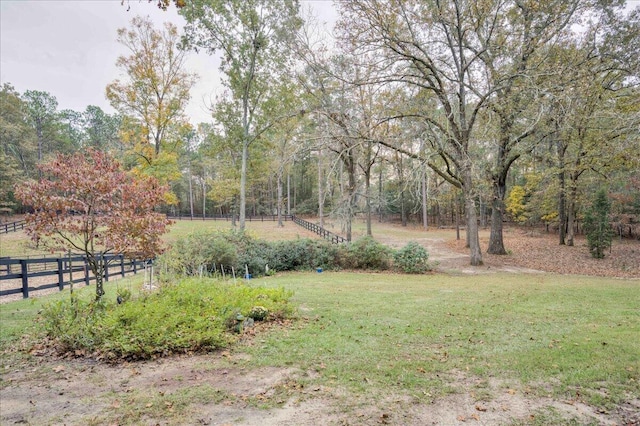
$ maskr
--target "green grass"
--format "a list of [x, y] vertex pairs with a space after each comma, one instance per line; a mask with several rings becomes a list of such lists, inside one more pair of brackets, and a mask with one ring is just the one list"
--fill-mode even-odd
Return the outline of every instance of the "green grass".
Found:
[[[252, 221], [246, 223], [246, 231], [253, 237], [272, 241], [281, 240], [288, 240], [303, 237], [310, 237], [316, 235], [290, 221], [284, 222], [284, 227], [278, 227], [277, 221], [268, 221], [262, 222]], [[186, 236], [195, 232], [220, 231], [234, 229], [230, 221], [196, 220], [177, 220], [170, 226], [169, 231], [164, 237], [165, 241], [170, 244], [178, 239]]]
[[[275, 328], [256, 338], [252, 345], [240, 345], [234, 350], [252, 355], [243, 365], [248, 368], [261, 366], [292, 367], [319, 373], [299, 378], [304, 382], [346, 389], [369, 398], [383, 398], [394, 391], [428, 400], [458, 390], [460, 376], [478, 378], [476, 393], [487, 399], [493, 398], [485, 383], [496, 380], [507, 388], [520, 386], [536, 393], [569, 399], [579, 395], [593, 405], [607, 409], [622, 401], [640, 397], [640, 281], [549, 274], [428, 275], [424, 276], [365, 273], [325, 273], [293, 273], [257, 279], [251, 282], [294, 290], [293, 303], [299, 307], [299, 319], [289, 328]], [[16, 344], [23, 334], [39, 332], [34, 320], [45, 298], [0, 305], [0, 352]], [[259, 238], [286, 239], [306, 236], [305, 231], [288, 221], [282, 230], [272, 222], [247, 222], [248, 231]], [[231, 228], [229, 222], [178, 221], [165, 238], [170, 242], [195, 230]], [[417, 233], [412, 228], [395, 228], [389, 232], [374, 229], [374, 235], [394, 239], [409, 239]], [[450, 231], [429, 231], [428, 238], [452, 236]], [[541, 423], [555, 418], [554, 412], [540, 414]], [[116, 283], [107, 283], [107, 294], [114, 297]], [[46, 298], [69, 297], [67, 291]], [[87, 297], [94, 296], [90, 286]]]
[[498, 274], [475, 276], [400, 276], [385, 274], [330, 273], [316, 274], [306, 273], [267, 278], [260, 281], [293, 290], [303, 318], [294, 329], [273, 331], [262, 345], [238, 350], [248, 350], [259, 363], [277, 366], [299, 366], [304, 370], [318, 370], [323, 384], [347, 387], [354, 391], [371, 395], [386, 395], [390, 390], [405, 391], [419, 397], [424, 394], [437, 395], [451, 391], [452, 377], [460, 372], [482, 378], [494, 377], [509, 382], [515, 380], [546, 394], [550, 385], [556, 395], [574, 396], [577, 391], [595, 405], [607, 407], [630, 395], [640, 397], [640, 287], [638, 282], [567, 276]]

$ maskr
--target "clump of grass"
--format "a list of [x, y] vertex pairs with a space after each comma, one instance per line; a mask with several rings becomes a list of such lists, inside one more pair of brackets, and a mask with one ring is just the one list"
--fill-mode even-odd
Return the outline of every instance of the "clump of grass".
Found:
[[163, 286], [158, 292], [145, 295], [120, 305], [108, 302], [87, 302], [76, 298], [61, 300], [47, 305], [42, 314], [47, 336], [58, 344], [61, 351], [79, 354], [92, 354], [109, 359], [146, 359], [169, 354], [212, 350], [225, 347], [235, 340], [234, 331], [229, 325], [236, 325], [235, 319], [247, 317], [257, 310], [263, 313], [262, 319], [267, 320], [288, 316], [294, 311], [288, 300], [292, 294], [282, 289], [266, 288], [220, 282], [212, 279], [192, 279], [183, 279], [176, 284]]

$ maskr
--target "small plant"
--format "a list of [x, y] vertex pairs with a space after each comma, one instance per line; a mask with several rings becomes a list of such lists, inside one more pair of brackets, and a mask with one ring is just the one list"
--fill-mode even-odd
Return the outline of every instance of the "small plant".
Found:
[[432, 270], [431, 266], [428, 261], [429, 256], [426, 249], [416, 242], [410, 241], [407, 245], [394, 253], [394, 264], [396, 268], [405, 273], [414, 274], [420, 274]]
[[604, 258], [604, 253], [606, 249], [611, 247], [612, 240], [614, 234], [609, 222], [609, 215], [611, 204], [604, 189], [600, 189], [597, 193], [590, 209], [586, 211], [585, 220], [585, 229], [589, 250], [593, 257], [599, 259]]
[[117, 303], [120, 304], [124, 303], [130, 300], [131, 300], [132, 294], [130, 290], [126, 288], [122, 288], [118, 287], [117, 289], [116, 296]]
[[265, 307], [261, 306], [254, 306], [251, 310], [248, 316], [256, 321], [262, 321], [266, 319], [268, 315], [268, 311]]

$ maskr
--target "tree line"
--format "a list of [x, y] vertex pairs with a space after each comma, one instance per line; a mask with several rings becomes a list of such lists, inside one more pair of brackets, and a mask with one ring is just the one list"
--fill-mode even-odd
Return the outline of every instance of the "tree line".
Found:
[[[111, 153], [133, 174], [153, 176], [169, 187], [163, 209], [194, 215], [213, 213], [234, 214], [243, 230], [245, 214], [309, 214], [338, 225], [350, 241], [353, 218], [363, 216], [371, 235], [371, 221], [397, 218], [404, 225], [414, 220], [426, 226], [464, 223], [472, 265], [483, 263], [477, 227], [491, 226], [488, 253], [506, 254], [501, 226], [507, 220], [533, 225], [543, 224], [557, 231], [560, 244], [572, 245], [597, 191], [605, 187], [611, 210], [610, 220], [630, 230], [640, 221], [640, 10], [625, 10], [624, 0], [557, 0], [546, 2], [527, 0], [454, 0], [450, 1], [358, 0], [336, 3], [340, 15], [332, 39], [324, 38], [319, 27], [294, 0], [256, 0], [248, 1], [159, 2], [160, 7], [177, 7], [187, 23], [181, 30], [168, 23], [158, 29], [146, 18], [134, 17], [130, 27], [118, 30], [118, 41], [129, 49], [117, 62], [122, 75], [105, 89], [115, 115], [90, 105], [84, 112], [58, 111], [54, 95], [32, 91], [18, 93], [7, 83], [2, 88], [0, 185], [4, 208], [20, 209], [12, 190], [24, 180], [38, 177], [34, 166], [56, 151], [69, 153], [91, 147]], [[192, 50], [220, 56], [223, 91], [211, 104], [211, 122], [193, 125], [183, 112], [197, 77], [186, 69], [185, 58]]]

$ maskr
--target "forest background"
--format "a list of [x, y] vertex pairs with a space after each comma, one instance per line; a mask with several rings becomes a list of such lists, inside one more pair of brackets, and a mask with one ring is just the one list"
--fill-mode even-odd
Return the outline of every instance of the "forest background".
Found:
[[[128, 15], [131, 23], [113, 34], [125, 51], [114, 63], [120, 75], [98, 91], [105, 94], [115, 114], [92, 104], [82, 110], [60, 109], [55, 94], [39, 90], [18, 91], [5, 80], [0, 91], [0, 203], [4, 213], [25, 212], [14, 196], [14, 188], [26, 180], [40, 177], [35, 166], [58, 152], [71, 153], [91, 147], [111, 153], [132, 173], [153, 176], [170, 185], [162, 210], [176, 216], [232, 215], [243, 229], [245, 215], [307, 214], [351, 239], [352, 222], [357, 215], [367, 220], [418, 222], [425, 227], [465, 225], [472, 265], [483, 263], [477, 226], [492, 227], [487, 253], [505, 254], [502, 226], [506, 220], [557, 232], [559, 244], [572, 245], [598, 189], [605, 188], [611, 203], [611, 225], [621, 237], [640, 238], [640, 214], [640, 11], [631, 3], [620, 1], [498, 1], [419, 2], [360, 0], [335, 4], [337, 15], [333, 38], [294, 0], [253, 2], [180, 2], [169, 4], [169, 12], [181, 14], [184, 24], [157, 24], [151, 18]], [[195, 123], [187, 110], [196, 83], [215, 79], [219, 89], [207, 105], [209, 120]], [[197, 76], [188, 65], [195, 50], [216, 58], [217, 71]], [[140, 4], [121, 5], [124, 14]]]

